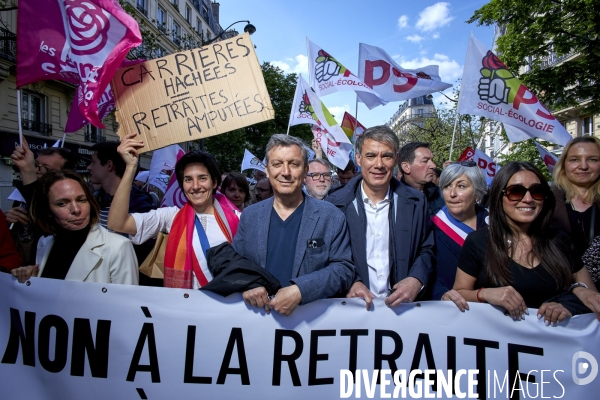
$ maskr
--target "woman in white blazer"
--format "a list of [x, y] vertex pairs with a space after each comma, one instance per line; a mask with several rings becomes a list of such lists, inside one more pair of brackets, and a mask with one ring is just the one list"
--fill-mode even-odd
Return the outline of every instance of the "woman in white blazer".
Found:
[[80, 175], [73, 171], [49, 171], [40, 180], [35, 190], [30, 210], [32, 222], [42, 233], [47, 234], [38, 241], [36, 257], [36, 265], [17, 268], [10, 272], [23, 283], [32, 276], [86, 282], [129, 284], [138, 285], [137, 260], [130, 239], [109, 231], [99, 224], [99, 207], [88, 186]]

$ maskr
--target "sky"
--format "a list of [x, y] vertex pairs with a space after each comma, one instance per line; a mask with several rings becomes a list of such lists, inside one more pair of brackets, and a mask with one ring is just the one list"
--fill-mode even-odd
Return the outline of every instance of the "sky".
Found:
[[[420, 1], [394, 0], [313, 0], [296, 1], [284, 0], [218, 0], [220, 4], [220, 23], [223, 28], [238, 20], [249, 20], [258, 30], [251, 36], [260, 63], [269, 62], [277, 66], [287, 73], [301, 73], [309, 81], [306, 44], [307, 37], [334, 57], [349, 70], [358, 75], [358, 56], [359, 42], [383, 48], [402, 68], [413, 69], [428, 65], [439, 65], [442, 81], [455, 85], [462, 74], [470, 32], [474, 32], [475, 37], [491, 48], [494, 28], [465, 23], [488, 0]], [[393, 102], [371, 109], [358, 102], [358, 120], [367, 127], [386, 124], [403, 102]], [[356, 96], [352, 90], [325, 96], [321, 99], [340, 124], [345, 110], [355, 116], [356, 108]], [[441, 94], [434, 94], [434, 102], [437, 108], [444, 99]], [[243, 33], [244, 22], [232, 27]], [[451, 87], [443, 93], [452, 94]]]

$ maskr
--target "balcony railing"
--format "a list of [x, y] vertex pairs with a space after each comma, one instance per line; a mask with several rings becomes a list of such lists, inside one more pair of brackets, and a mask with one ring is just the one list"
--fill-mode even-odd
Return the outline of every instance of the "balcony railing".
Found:
[[8, 30], [0, 27], [0, 56], [1, 56], [10, 60], [16, 62], [16, 34], [15, 34]]
[[576, 52], [570, 52], [567, 54], [563, 55], [559, 57], [553, 52], [551, 52], [548, 56], [542, 59], [540, 63], [540, 67], [543, 69], [551, 67], [560, 63], [576, 54]]
[[105, 142], [106, 140], [104, 133], [94, 133], [86, 132], [85, 135], [85, 142], [90, 143], [98, 143]]
[[148, 17], [148, 12], [146, 8], [142, 5], [138, 3], [137, 6], [137, 10], [141, 12], [144, 16]]
[[52, 136], [52, 125], [50, 124], [43, 123], [39, 121], [34, 121], [22, 118], [21, 119], [21, 123], [22, 129], [26, 130], [40, 133], [46, 136]]
[[405, 122], [406, 121], [418, 119], [432, 118], [435, 117], [435, 113], [423, 113], [421, 114], [415, 113], [411, 114], [409, 114], [397, 119], [392, 118], [389, 122], [387, 126], [392, 126], [397, 124], [401, 124]]

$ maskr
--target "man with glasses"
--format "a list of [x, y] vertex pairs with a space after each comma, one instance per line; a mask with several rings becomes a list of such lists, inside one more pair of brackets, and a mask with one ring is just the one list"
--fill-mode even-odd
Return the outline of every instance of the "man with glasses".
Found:
[[327, 162], [319, 158], [309, 161], [309, 169], [304, 179], [304, 186], [307, 194], [312, 197], [318, 200], [322, 200], [328, 193], [331, 188], [331, 182], [332, 174], [328, 165]]
[[255, 191], [256, 203], [267, 199], [273, 196], [273, 190], [270, 183], [268, 178], [264, 177], [258, 182], [255, 187]]
[[386, 126], [376, 126], [366, 130], [356, 141], [356, 162], [361, 168], [361, 174], [356, 176], [341, 188], [333, 192], [326, 200], [334, 204], [345, 214], [350, 236], [352, 253], [357, 273], [354, 282], [346, 297], [359, 297], [365, 300], [367, 309], [371, 309], [372, 299], [376, 297], [383, 298], [387, 307], [395, 307], [401, 303], [414, 301], [427, 284], [434, 263], [433, 248], [434, 241], [425, 196], [420, 192], [407, 185], [400, 182], [392, 176], [396, 165], [399, 142], [394, 132]]

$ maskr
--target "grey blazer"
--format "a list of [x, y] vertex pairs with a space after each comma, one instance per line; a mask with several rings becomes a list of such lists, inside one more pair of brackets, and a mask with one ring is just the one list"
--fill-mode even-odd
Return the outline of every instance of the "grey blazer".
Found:
[[[346, 292], [354, 281], [355, 268], [353, 263], [347, 227], [343, 213], [330, 203], [313, 199], [305, 194], [304, 199], [304, 208], [297, 241], [291, 282], [298, 286], [302, 296], [302, 304], [329, 297]], [[274, 201], [274, 196], [244, 209], [241, 216], [237, 232], [232, 244], [237, 253], [266, 268], [267, 251], [267, 244], [269, 231], [269, 223]], [[309, 248], [307, 244], [309, 239], [322, 239], [325, 244], [316, 248]]]

